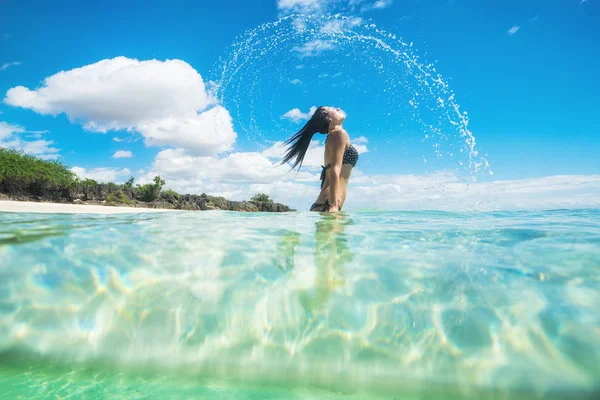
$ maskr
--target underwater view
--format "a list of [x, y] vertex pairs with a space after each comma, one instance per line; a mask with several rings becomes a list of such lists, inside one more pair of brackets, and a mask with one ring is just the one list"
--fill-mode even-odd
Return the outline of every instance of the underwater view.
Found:
[[356, 211], [321, 215], [317, 213], [251, 214], [217, 212], [117, 215], [2, 214], [0, 229], [0, 352], [0, 392], [3, 398], [212, 398], [216, 399], [299, 398], [451, 399], [474, 398], [594, 398], [600, 378], [600, 274], [600, 211], [594, 210], [540, 212], [502, 212], [478, 213]]
[[600, 1], [336, 0], [108, 1], [96, 4], [62, 0], [51, 2], [5, 0], [0, 18], [0, 375], [0, 399], [379, 399], [391, 400], [600, 399], [600, 142], [597, 123], [600, 60], [596, 48], [600, 34]]

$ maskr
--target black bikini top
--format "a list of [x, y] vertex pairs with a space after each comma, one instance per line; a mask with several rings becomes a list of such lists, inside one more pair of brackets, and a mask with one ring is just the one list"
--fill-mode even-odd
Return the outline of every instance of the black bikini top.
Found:
[[[343, 164], [349, 164], [353, 166], [351, 167], [355, 167], [359, 156], [358, 152], [355, 147], [351, 144], [350, 144], [348, 148], [347, 147], [343, 155], [342, 165]], [[326, 169], [330, 167], [330, 164], [328, 164], [327, 168], [322, 166], [322, 168]], [[325, 139], [325, 143], [326, 143], [329, 136]]]
[[[343, 154], [342, 164], [349, 164], [355, 167], [359, 157], [358, 152], [351, 143]], [[331, 166], [331, 162], [326, 166], [322, 166], [322, 169], [320, 178], [321, 182], [321, 189], [323, 186], [326, 172]], [[327, 140], [326, 138], [325, 144]]]
[[354, 167], [355, 167], [359, 156], [358, 151], [350, 144], [348, 148], [345, 151], [343, 157], [342, 164], [351, 164], [353, 168]]

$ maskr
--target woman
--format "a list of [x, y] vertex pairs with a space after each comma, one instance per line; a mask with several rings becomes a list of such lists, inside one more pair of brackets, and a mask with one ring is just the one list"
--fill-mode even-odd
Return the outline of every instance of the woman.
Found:
[[286, 163], [295, 158], [292, 169], [299, 165], [301, 166], [310, 143], [315, 133], [327, 134], [328, 136], [325, 142], [324, 161], [321, 174], [321, 190], [315, 202], [311, 207], [309, 211], [334, 212], [341, 210], [345, 200], [348, 182], [352, 168], [356, 165], [358, 158], [358, 152], [350, 143], [348, 135], [341, 125], [347, 116], [340, 108], [326, 107], [321, 106], [317, 109], [311, 118], [301, 130], [284, 143], [290, 145], [282, 163]]

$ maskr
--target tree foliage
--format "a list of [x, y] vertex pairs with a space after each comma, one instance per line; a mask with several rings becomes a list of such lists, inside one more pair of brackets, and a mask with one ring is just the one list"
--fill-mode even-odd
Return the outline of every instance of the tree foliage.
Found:
[[160, 178], [160, 176], [155, 176], [153, 184], [138, 185], [138, 193], [137, 197], [142, 201], [151, 202], [155, 200], [159, 197], [162, 187], [165, 185], [165, 181]]
[[273, 200], [269, 198], [269, 197], [267, 194], [263, 193], [256, 193], [251, 199], [251, 201], [262, 202], [272, 202]]
[[3, 191], [20, 194], [25, 193], [36, 195], [41, 195], [45, 193], [49, 193], [58, 194], [71, 188], [76, 181], [76, 175], [59, 161], [55, 160], [45, 160], [26, 154], [22, 151], [0, 148], [0, 187]]

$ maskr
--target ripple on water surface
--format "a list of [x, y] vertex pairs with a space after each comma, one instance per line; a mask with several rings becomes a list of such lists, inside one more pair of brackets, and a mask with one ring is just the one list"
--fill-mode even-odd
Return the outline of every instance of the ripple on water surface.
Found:
[[547, 394], [592, 395], [600, 380], [600, 224], [599, 211], [454, 214], [442, 213], [347, 212], [336, 216], [295, 213], [275, 215], [210, 212], [103, 216], [0, 214], [0, 388], [19, 396], [62, 396], [70, 390], [85, 396], [142, 393], [171, 393], [171, 398], [184, 398], [191, 393], [238, 398], [282, 398], [284, 392], [299, 398], [336, 398], [337, 391], [360, 398], [403, 394], [404, 398], [480, 396], [522, 395], [526, 398]]

